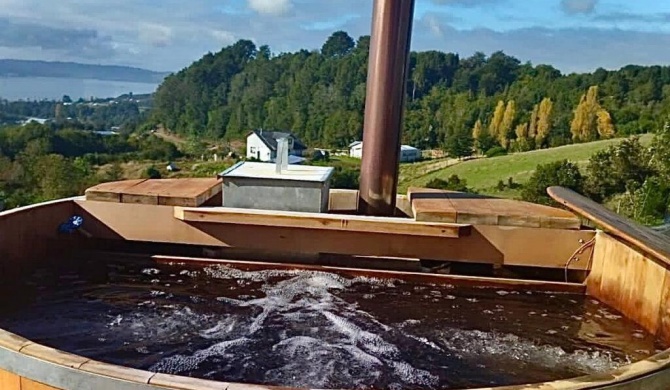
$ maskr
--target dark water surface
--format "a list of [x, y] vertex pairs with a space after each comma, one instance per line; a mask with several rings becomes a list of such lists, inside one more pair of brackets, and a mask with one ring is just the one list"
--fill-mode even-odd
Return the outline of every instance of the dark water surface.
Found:
[[592, 299], [574, 295], [502, 291], [494, 289], [452, 287], [365, 278], [353, 278], [325, 272], [269, 270], [251, 272], [223, 266], [164, 265], [122, 261], [103, 264], [92, 259], [80, 266], [38, 271], [15, 296], [4, 295], [0, 315], [0, 326], [37, 342], [102, 361], [154, 371], [227, 381], [315, 388], [448, 389], [537, 382], [606, 371], [653, 354], [661, 347], [653, 338], [612, 309]]

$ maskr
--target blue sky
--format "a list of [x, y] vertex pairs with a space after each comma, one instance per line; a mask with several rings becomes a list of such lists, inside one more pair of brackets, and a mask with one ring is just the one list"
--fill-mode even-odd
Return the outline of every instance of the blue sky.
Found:
[[[0, 58], [57, 60], [137, 66], [151, 69], [173, 71], [188, 65], [208, 51], [214, 52], [241, 39], [251, 39], [259, 45], [268, 44], [275, 53], [303, 49], [318, 49], [333, 31], [343, 29], [355, 38], [369, 33], [372, 0], [118, 0], [111, 2], [96, 0], [0, 0]], [[591, 71], [599, 67], [611, 69], [630, 64], [670, 64], [670, 0], [416, 0], [412, 49], [452, 51], [466, 57], [479, 50], [485, 53], [501, 50], [526, 62], [551, 64], [565, 72]]]

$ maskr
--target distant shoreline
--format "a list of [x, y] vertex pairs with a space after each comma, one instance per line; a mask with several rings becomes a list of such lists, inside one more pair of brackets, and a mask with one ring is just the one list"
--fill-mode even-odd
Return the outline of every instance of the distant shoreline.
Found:
[[124, 66], [87, 64], [68, 62], [56, 62], [25, 60], [0, 59], [0, 78], [55, 78], [112, 81], [119, 82], [132, 82], [136, 83], [159, 84], [170, 74], [167, 72], [158, 72], [145, 69]]
[[88, 78], [37, 76], [15, 76], [7, 77], [0, 74], [0, 99], [11, 101], [28, 101], [61, 100], [65, 94], [73, 100], [83, 99], [85, 100], [114, 98], [127, 94], [140, 95], [153, 94], [159, 86], [160, 82], [143, 81], [115, 80], [86, 77]]

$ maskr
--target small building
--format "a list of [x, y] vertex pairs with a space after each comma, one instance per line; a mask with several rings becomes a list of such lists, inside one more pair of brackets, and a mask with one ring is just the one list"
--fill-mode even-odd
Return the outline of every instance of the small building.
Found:
[[171, 162], [167, 165], [166, 170], [169, 172], [178, 172], [180, 169], [175, 163]]
[[407, 145], [401, 145], [400, 156], [400, 162], [413, 162], [421, 160], [422, 156], [422, 153], [420, 149]]
[[[399, 153], [399, 162], [412, 162], [419, 161], [422, 157], [422, 153], [420, 149], [407, 145], [401, 145]], [[360, 141], [356, 141], [349, 145], [350, 151], [349, 155], [353, 158], [362, 158], [363, 150], [363, 143]]]
[[284, 138], [288, 138], [289, 146], [289, 156], [302, 157], [307, 148], [299, 139], [292, 134], [287, 132], [283, 132], [259, 130], [255, 130], [247, 136], [247, 158], [252, 159], [256, 159], [263, 162], [270, 162], [276, 159], [277, 153], [277, 140]]
[[354, 142], [349, 145], [350, 151], [349, 155], [353, 158], [357, 158], [361, 159], [362, 157], [362, 146], [363, 146], [361, 141], [358, 141]]

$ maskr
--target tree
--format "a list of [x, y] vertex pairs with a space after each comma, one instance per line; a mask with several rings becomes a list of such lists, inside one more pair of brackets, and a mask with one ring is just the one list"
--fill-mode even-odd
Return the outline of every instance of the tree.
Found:
[[445, 149], [450, 156], [455, 158], [459, 158], [466, 157], [472, 155], [473, 149], [473, 139], [469, 133], [464, 131], [460, 131], [448, 138], [445, 145]]
[[594, 200], [601, 202], [613, 195], [639, 188], [650, 177], [656, 174], [650, 151], [639, 143], [639, 137], [632, 137], [608, 148], [608, 149], [597, 152], [592, 156], [586, 168], [587, 176], [584, 187], [585, 193]]
[[355, 42], [346, 32], [342, 31], [337, 31], [330, 36], [327, 40], [322, 47], [321, 52], [324, 56], [329, 57], [340, 57], [350, 53], [355, 46]]
[[538, 111], [537, 128], [536, 126], [535, 143], [537, 148], [541, 148], [544, 143], [550, 135], [551, 131], [551, 127], [553, 106], [553, 101], [549, 98], [544, 98], [541, 102]]
[[560, 186], [572, 189], [577, 192], [582, 192], [583, 178], [579, 170], [577, 165], [566, 160], [543, 164], [538, 165], [535, 171], [523, 188], [521, 196], [523, 200], [541, 204], [550, 205], [555, 204], [547, 194], [547, 188], [553, 186]]
[[524, 152], [532, 149], [531, 144], [528, 137], [529, 133], [528, 127], [529, 127], [528, 123], [518, 124], [515, 130], [516, 138], [515, 145], [515, 149], [520, 152]]
[[537, 130], [539, 111], [539, 105], [535, 104], [533, 108], [528, 126], [528, 137], [533, 139], [535, 138], [537, 134]]
[[500, 130], [504, 115], [505, 111], [505, 103], [503, 100], [499, 100], [496, 107], [492, 118], [489, 127], [489, 134], [497, 139], [499, 138]]
[[602, 138], [608, 138], [614, 135], [614, 127], [609, 113], [600, 105], [598, 97], [599, 91], [598, 86], [591, 86], [585, 95], [581, 97], [580, 102], [574, 112], [574, 116], [571, 125], [571, 129], [573, 140], [578, 141], [591, 141], [597, 139], [599, 135]]
[[507, 104], [500, 127], [498, 131], [498, 139], [502, 147], [507, 148], [509, 144], [510, 135], [513, 129], [516, 112], [516, 105], [514, 100], [510, 100]]
[[597, 130], [599, 135], [601, 139], [609, 138], [613, 137], [615, 132], [611, 117], [609, 113], [604, 109], [600, 109], [597, 114]]

